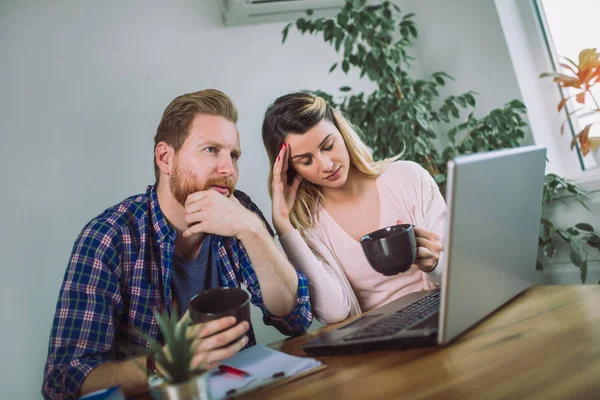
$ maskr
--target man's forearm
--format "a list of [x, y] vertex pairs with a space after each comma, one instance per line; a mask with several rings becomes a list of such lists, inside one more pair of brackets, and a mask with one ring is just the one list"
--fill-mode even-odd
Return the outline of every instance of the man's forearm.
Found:
[[91, 392], [112, 387], [120, 384], [121, 389], [126, 396], [132, 396], [147, 391], [148, 388], [146, 374], [142, 367], [145, 365], [145, 356], [118, 362], [111, 362], [100, 365], [93, 369], [86, 378], [83, 384], [80, 393], [80, 397]]
[[251, 260], [258, 279], [264, 303], [268, 310], [273, 314], [279, 316], [286, 316], [293, 310], [297, 303], [298, 277], [294, 268], [279, 248], [261, 221], [257, 219], [257, 223], [240, 234], [239, 238], [244, 245]]

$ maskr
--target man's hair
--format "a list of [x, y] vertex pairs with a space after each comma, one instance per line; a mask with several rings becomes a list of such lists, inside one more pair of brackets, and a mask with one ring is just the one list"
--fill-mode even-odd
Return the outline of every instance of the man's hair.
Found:
[[[180, 150], [188, 135], [193, 119], [200, 114], [204, 115], [219, 116], [235, 124], [237, 123], [238, 115], [237, 110], [230, 97], [220, 91], [213, 89], [208, 89], [200, 91], [186, 94], [176, 97], [166, 108], [160, 121], [154, 141], [154, 151], [159, 142], [165, 142], [174, 149], [176, 153]], [[154, 158], [154, 166], [156, 183], [159, 182], [160, 174], [160, 170]]]

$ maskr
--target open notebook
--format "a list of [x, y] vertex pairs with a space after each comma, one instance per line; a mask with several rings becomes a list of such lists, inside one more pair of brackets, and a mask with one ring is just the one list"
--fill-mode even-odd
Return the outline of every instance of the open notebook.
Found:
[[321, 362], [313, 358], [300, 357], [292, 356], [259, 344], [243, 350], [222, 363], [235, 368], [243, 370], [249, 373], [250, 377], [243, 377], [221, 372], [217, 369], [213, 370], [208, 377], [208, 386], [211, 398], [217, 400], [227, 398], [268, 386], [279, 385], [317, 371], [325, 367]]

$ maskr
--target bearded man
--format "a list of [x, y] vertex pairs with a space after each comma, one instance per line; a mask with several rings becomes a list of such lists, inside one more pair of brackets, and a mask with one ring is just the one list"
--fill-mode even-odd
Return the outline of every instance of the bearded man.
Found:
[[[295, 270], [274, 242], [272, 230], [261, 212], [245, 193], [234, 189], [238, 179], [238, 161], [241, 155], [236, 108], [228, 96], [218, 90], [209, 89], [176, 97], [166, 108], [154, 139], [154, 164], [156, 184], [148, 187], [145, 194], [133, 196], [106, 210], [87, 224], [75, 242], [61, 288], [50, 337], [42, 394], [49, 399], [77, 398], [90, 392], [119, 385], [127, 397], [147, 390], [147, 375], [138, 367], [150, 362], [146, 355], [128, 359], [126, 350], [135, 344], [150, 350], [150, 344], [135, 331], [142, 331], [165, 344], [153, 315], [154, 308], [179, 311], [179, 318], [187, 318], [186, 310], [191, 297], [202, 290], [217, 287], [239, 287], [242, 283], [251, 294], [251, 302], [262, 310], [264, 322], [289, 335], [303, 334], [308, 328], [312, 320], [306, 277]], [[229, 316], [189, 329], [201, 342], [191, 363], [193, 368], [212, 368], [241, 349], [256, 343], [252, 327]]]

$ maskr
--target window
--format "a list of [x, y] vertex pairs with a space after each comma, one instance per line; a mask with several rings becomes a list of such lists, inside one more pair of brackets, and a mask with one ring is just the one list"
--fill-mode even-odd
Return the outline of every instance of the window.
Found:
[[[579, 51], [588, 48], [600, 48], [600, 29], [598, 25], [598, 18], [600, 14], [600, 0], [571, 0], [567, 3], [563, 0], [537, 0], [536, 4], [539, 20], [545, 36], [547, 49], [553, 62], [555, 70], [561, 72], [565, 70], [559, 63], [565, 63], [564, 56], [578, 63]], [[593, 122], [600, 122], [600, 112], [590, 113], [590, 105], [591, 99], [588, 94], [586, 101], [586, 109], [572, 98], [566, 104], [566, 112], [570, 114], [569, 123], [565, 125], [565, 134], [572, 137], [587, 125]], [[591, 153], [584, 158], [578, 146], [577, 153], [579, 163], [581, 170], [590, 170], [597, 167]], [[600, 136], [600, 124], [595, 124], [590, 130], [590, 136]], [[572, 96], [579, 91], [567, 87], [562, 94], [564, 98]], [[596, 100], [600, 102], [600, 88], [598, 84], [591, 89]], [[563, 119], [566, 115], [563, 111]]]
[[559, 54], [577, 59], [580, 50], [587, 48], [600, 47], [597, 18], [600, 0], [495, 0], [496, 8], [517, 81], [520, 89], [523, 101], [527, 107], [529, 124], [535, 143], [547, 147], [547, 173], [554, 173], [572, 180], [581, 188], [591, 192], [600, 191], [600, 168], [596, 166], [591, 155], [583, 159], [577, 148], [571, 151], [570, 146], [574, 131], [579, 132], [577, 124], [582, 124], [586, 121], [573, 119], [572, 126], [566, 124], [564, 136], [560, 136], [560, 127], [565, 119], [565, 114], [557, 112], [557, 107], [562, 97], [557, 84], [548, 78], [540, 78], [541, 73], [555, 71]]

